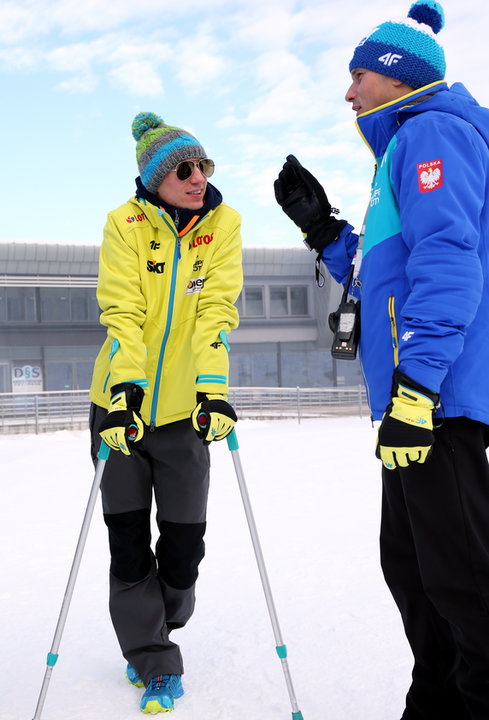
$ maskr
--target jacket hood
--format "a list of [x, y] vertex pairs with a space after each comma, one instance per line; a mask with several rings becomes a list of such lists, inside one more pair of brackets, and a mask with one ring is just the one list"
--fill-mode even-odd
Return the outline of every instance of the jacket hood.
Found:
[[443, 112], [454, 115], [473, 125], [483, 138], [485, 142], [489, 147], [489, 109], [480, 106], [479, 104], [462, 83], [456, 83], [450, 87], [443, 81], [426, 86], [399, 99], [359, 116], [356, 122], [357, 128], [377, 160], [382, 157], [391, 139], [401, 126], [412, 117], [428, 111], [434, 111]]

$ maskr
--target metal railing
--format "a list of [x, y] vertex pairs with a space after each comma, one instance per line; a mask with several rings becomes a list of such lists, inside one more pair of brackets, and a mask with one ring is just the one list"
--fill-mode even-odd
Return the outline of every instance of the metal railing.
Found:
[[[362, 386], [335, 388], [302, 388], [238, 387], [229, 389], [229, 400], [235, 409], [239, 418], [259, 419], [294, 418], [299, 422], [304, 418], [326, 417], [334, 415], [358, 415], [362, 417], [368, 410], [365, 393]], [[72, 391], [50, 391], [35, 393], [0, 393], [0, 432], [4, 434], [11, 433], [37, 433], [65, 429], [87, 429], [90, 402], [87, 390]]]

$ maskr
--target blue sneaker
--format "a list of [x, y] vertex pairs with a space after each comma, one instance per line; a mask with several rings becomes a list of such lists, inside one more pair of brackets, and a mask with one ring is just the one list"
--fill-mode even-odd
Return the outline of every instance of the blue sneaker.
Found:
[[128, 663], [126, 671], [126, 676], [129, 682], [133, 685], [137, 687], [143, 687], [144, 685], [140, 678], [138, 673], [133, 666]]
[[142, 697], [140, 708], [143, 713], [154, 713], [170, 711], [174, 709], [174, 699], [181, 697], [184, 693], [180, 675], [170, 674], [172, 675], [161, 675], [151, 679]]

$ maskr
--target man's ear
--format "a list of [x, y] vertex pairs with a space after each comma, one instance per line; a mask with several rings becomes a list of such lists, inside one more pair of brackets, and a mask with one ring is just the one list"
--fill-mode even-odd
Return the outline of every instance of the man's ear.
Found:
[[407, 85], [402, 81], [396, 78], [391, 77], [390, 80], [392, 87], [396, 88], [397, 90], [402, 91], [402, 94], [408, 94], [414, 90], [413, 88]]

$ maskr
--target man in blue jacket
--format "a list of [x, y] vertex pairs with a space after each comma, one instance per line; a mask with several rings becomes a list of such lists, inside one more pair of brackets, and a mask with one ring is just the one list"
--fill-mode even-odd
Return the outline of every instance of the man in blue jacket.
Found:
[[306, 244], [316, 251], [335, 279], [344, 284], [361, 302], [360, 356], [373, 420], [380, 420], [376, 454], [382, 461], [383, 497], [381, 531], [381, 560], [385, 579], [399, 608], [415, 662], [402, 720], [487, 720], [489, 716], [489, 469], [486, 451], [489, 436], [489, 110], [480, 106], [461, 84], [446, 86], [444, 53], [435, 36], [444, 24], [443, 10], [435, 0], [419, 0], [410, 7], [408, 18], [379, 24], [356, 48], [350, 66], [352, 81], [345, 97], [357, 114], [357, 127], [377, 161], [369, 206], [362, 231], [358, 236], [347, 222], [336, 218], [322, 186], [290, 155], [274, 185], [277, 201], [304, 233]]

